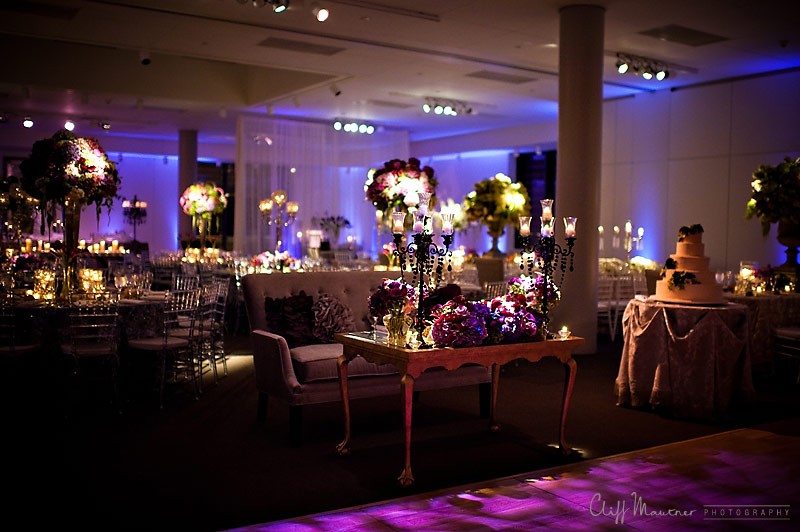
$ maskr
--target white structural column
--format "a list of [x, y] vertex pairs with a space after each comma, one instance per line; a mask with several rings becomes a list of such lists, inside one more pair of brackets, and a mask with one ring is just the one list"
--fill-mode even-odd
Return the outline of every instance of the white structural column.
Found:
[[602, 81], [604, 46], [604, 26], [605, 8], [594, 5], [573, 5], [561, 8], [559, 39], [559, 108], [555, 214], [559, 224], [556, 229], [557, 241], [563, 242], [564, 228], [561, 219], [565, 216], [578, 216], [577, 239], [575, 250], [575, 272], [567, 272], [562, 289], [562, 301], [553, 313], [551, 327], [554, 331], [566, 324], [574, 334], [584, 337], [586, 342], [579, 352], [588, 353], [596, 352], [597, 325], [596, 310], [598, 266], [598, 240], [596, 228], [599, 224], [601, 164], [602, 109]]
[[180, 196], [187, 187], [196, 182], [198, 173], [198, 166], [197, 162], [198, 150], [198, 134], [196, 130], [179, 130], [179, 166], [178, 189], [178, 198], [176, 198], [176, 204], [179, 215], [179, 220], [178, 227], [179, 235], [185, 235], [192, 234], [193, 230], [191, 217], [184, 214], [178, 202]]

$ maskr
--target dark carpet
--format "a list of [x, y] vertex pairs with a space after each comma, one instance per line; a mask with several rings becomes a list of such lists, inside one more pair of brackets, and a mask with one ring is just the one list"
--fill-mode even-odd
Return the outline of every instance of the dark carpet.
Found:
[[170, 386], [164, 410], [159, 410], [152, 389], [128, 394], [120, 414], [91, 389], [71, 416], [65, 416], [63, 395], [50, 372], [39, 367], [5, 376], [2, 398], [4, 471], [3, 528], [7, 530], [61, 528], [87, 530], [216, 531], [378, 501], [547, 468], [568, 462], [608, 456], [748, 426], [786, 435], [800, 435], [800, 397], [792, 369], [753, 369], [759, 402], [727, 424], [670, 419], [652, 412], [616, 407], [614, 387], [622, 345], [601, 337], [597, 354], [577, 356], [577, 378], [566, 431], [567, 441], [583, 454], [566, 460], [555, 447], [564, 370], [556, 360], [509, 365], [504, 368], [498, 398], [499, 434], [487, 431], [487, 420], [478, 416], [478, 390], [472, 387], [423, 393], [415, 405], [412, 456], [416, 485], [403, 489], [396, 483], [403, 461], [402, 420], [399, 397], [352, 401], [352, 455], [340, 458], [334, 451], [343, 434], [343, 417], [339, 403], [305, 408], [303, 446], [290, 446], [288, 408], [272, 401], [265, 426], [256, 425], [256, 394], [247, 336], [229, 337], [230, 372], [215, 385], [207, 374], [204, 394], [197, 401], [186, 384]]

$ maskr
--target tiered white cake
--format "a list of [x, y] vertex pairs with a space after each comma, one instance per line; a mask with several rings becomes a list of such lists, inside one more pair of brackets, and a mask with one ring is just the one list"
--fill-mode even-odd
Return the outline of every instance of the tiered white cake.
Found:
[[715, 276], [709, 269], [709, 258], [704, 255], [704, 245], [702, 241], [703, 229], [701, 225], [697, 224], [690, 227], [682, 227], [679, 232], [679, 237], [676, 247], [676, 253], [671, 255], [662, 272], [662, 276], [656, 283], [655, 299], [668, 302], [699, 304], [719, 304], [724, 302], [722, 286], [715, 281]]

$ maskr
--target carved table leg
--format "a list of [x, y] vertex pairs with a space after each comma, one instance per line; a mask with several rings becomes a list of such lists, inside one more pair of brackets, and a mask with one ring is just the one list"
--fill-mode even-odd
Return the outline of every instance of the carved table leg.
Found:
[[492, 387], [491, 392], [490, 415], [490, 422], [489, 427], [491, 432], [499, 432], [500, 427], [496, 419], [496, 405], [499, 385], [500, 377], [500, 372], [501, 366], [498, 364], [492, 364]]
[[348, 455], [350, 452], [349, 444], [351, 435], [351, 423], [350, 414], [349, 395], [347, 374], [348, 366], [350, 359], [343, 354], [337, 358], [337, 369], [339, 378], [341, 398], [344, 410], [345, 432], [344, 440], [337, 445], [336, 449], [339, 455]]
[[411, 444], [412, 413], [413, 401], [413, 392], [414, 378], [407, 374], [404, 374], [401, 380], [401, 385], [404, 403], [404, 425], [405, 447], [405, 466], [398, 480], [402, 487], [406, 487], [410, 486], [414, 483], [414, 479], [411, 468], [411, 454], [410, 450]]
[[571, 454], [572, 450], [567, 443], [565, 439], [565, 428], [567, 415], [576, 375], [577, 369], [577, 365], [574, 359], [570, 357], [565, 363], [565, 385], [562, 400], [562, 405], [559, 432], [559, 446], [563, 454]]

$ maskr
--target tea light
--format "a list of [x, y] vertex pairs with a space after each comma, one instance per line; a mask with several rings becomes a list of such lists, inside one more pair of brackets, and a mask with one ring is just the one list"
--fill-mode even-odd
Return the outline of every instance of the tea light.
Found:
[[566, 217], [563, 219], [565, 226], [565, 236], [568, 238], [574, 238], [576, 235], [576, 228], [577, 218], [573, 217]]
[[559, 339], [564, 340], [569, 338], [571, 334], [571, 332], [565, 324], [558, 332]]

